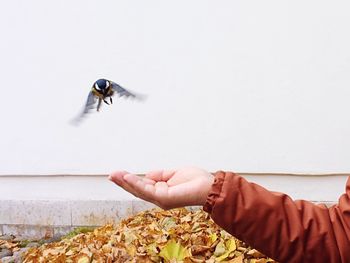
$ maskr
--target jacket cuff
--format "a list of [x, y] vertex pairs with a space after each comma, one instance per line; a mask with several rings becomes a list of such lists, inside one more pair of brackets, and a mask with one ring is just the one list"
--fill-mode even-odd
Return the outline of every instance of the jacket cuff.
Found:
[[210, 214], [211, 214], [212, 211], [216, 201], [219, 197], [222, 190], [223, 185], [225, 178], [225, 172], [221, 171], [219, 171], [214, 174], [215, 178], [208, 195], [205, 203], [203, 207], [203, 210]]

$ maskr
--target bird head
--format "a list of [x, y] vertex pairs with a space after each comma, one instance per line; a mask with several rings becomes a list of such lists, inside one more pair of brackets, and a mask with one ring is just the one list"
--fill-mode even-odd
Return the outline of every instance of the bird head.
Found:
[[110, 81], [109, 81], [105, 79], [98, 79], [94, 84], [94, 89], [98, 92], [102, 94], [106, 94], [107, 93], [109, 88], [111, 84]]

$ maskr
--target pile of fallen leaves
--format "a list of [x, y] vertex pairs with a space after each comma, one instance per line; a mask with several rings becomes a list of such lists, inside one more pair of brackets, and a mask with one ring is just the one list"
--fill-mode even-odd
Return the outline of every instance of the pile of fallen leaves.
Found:
[[31, 248], [25, 253], [23, 262], [75, 262], [80, 263], [101, 262], [142, 262], [146, 263], [157, 262], [205, 262], [209, 263], [220, 262], [245, 263], [260, 263], [275, 262], [233, 237], [218, 226], [210, 219], [209, 215], [202, 210], [190, 211], [183, 208], [166, 211], [154, 210], [146, 211], [122, 221], [116, 226], [108, 225], [96, 229], [89, 233], [79, 234], [71, 238], [66, 238], [58, 242], [43, 245], [37, 248]]
[[[12, 240], [1, 240], [0, 238], [0, 252], [2, 248], [3, 249], [6, 249], [11, 251], [12, 253], [20, 250], [20, 246], [19, 242], [16, 242]], [[1, 263], [1, 259], [0, 261]]]

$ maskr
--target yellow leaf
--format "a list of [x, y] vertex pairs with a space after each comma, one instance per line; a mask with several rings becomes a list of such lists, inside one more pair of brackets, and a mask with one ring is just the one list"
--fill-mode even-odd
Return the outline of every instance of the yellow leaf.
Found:
[[189, 256], [189, 251], [184, 247], [181, 244], [177, 243], [173, 240], [169, 241], [166, 246], [160, 251], [159, 256], [169, 261], [171, 260], [175, 260], [180, 261]]
[[172, 228], [174, 228], [176, 226], [176, 222], [174, 218], [172, 217], [165, 217], [161, 222], [161, 224], [162, 228], [168, 231], [169, 230]]
[[211, 243], [212, 244], [216, 241], [218, 237], [216, 233], [214, 233], [210, 235], [209, 236]]
[[182, 223], [186, 222], [190, 222], [192, 220], [191, 215], [190, 213], [180, 219], [181, 224]]
[[126, 231], [122, 234], [124, 234], [125, 242], [128, 245], [132, 243], [133, 241], [137, 239], [137, 237], [132, 231], [128, 230], [129, 231]]
[[217, 261], [221, 262], [222, 261], [226, 259], [230, 254], [232, 252], [236, 250], [236, 244], [234, 239], [231, 239], [227, 240], [224, 247], [225, 247], [225, 251], [221, 256], [217, 257]]
[[228, 239], [232, 237], [229, 233], [224, 230], [222, 230], [221, 229], [220, 234], [223, 239]]
[[90, 261], [90, 257], [86, 255], [82, 254], [83, 255], [80, 255], [76, 257], [74, 262], [79, 263], [89, 263]]
[[223, 241], [220, 241], [215, 248], [214, 255], [218, 257], [219, 256], [223, 255], [225, 253], [226, 249], [225, 245]]
[[226, 241], [226, 245], [227, 249], [231, 252], [236, 250], [237, 247], [234, 239], [230, 239]]
[[244, 258], [243, 255], [239, 255], [241, 256], [235, 257], [235, 258], [228, 261], [226, 261], [224, 262], [231, 263], [243, 263], [244, 262]]
[[127, 253], [133, 257], [135, 256], [137, 250], [135, 246], [131, 244], [127, 246], [126, 249]]
[[[43, 262], [68, 263], [87, 263], [89, 258], [91, 263], [133, 262], [148, 263], [152, 262], [187, 263], [198, 263], [203, 262], [212, 263], [216, 262], [239, 263], [270, 263], [275, 262], [232, 236], [215, 224], [208, 214], [201, 210], [190, 211], [185, 209], [176, 209], [167, 211], [155, 210], [146, 211], [126, 219], [115, 225], [106, 225], [93, 231], [77, 233], [73, 236], [67, 237], [60, 241], [29, 249], [24, 255], [24, 263]], [[14, 252], [19, 247], [12, 244], [18, 245], [18, 242], [9, 242], [0, 240], [0, 246], [8, 247]]]
[[152, 243], [150, 244], [146, 247], [147, 253], [148, 255], [155, 256], [158, 254], [157, 245], [156, 243]]

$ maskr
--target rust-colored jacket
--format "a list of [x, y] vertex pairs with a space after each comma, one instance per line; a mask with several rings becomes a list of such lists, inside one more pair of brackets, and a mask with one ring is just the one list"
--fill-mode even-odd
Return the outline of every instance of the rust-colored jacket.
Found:
[[319, 263], [325, 262], [330, 263], [350, 263], [350, 176], [347, 182], [346, 193], [341, 196], [338, 204], [329, 208], [306, 201], [293, 201], [288, 195], [272, 192], [256, 184], [248, 182], [243, 178], [233, 173], [220, 171], [215, 174], [215, 180], [203, 209], [208, 212], [216, 223], [234, 236], [250, 245], [266, 255], [282, 263], [292, 263], [296, 262]]

